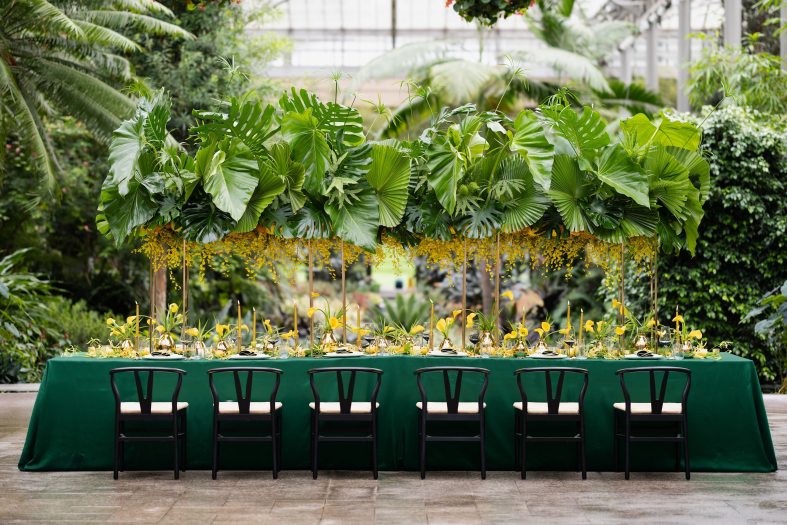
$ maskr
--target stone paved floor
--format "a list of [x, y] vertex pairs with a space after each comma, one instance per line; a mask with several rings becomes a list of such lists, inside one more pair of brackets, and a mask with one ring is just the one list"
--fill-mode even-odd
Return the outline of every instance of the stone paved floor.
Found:
[[371, 481], [367, 472], [323, 472], [315, 482], [307, 472], [283, 472], [278, 482], [268, 478], [268, 473], [222, 473], [220, 482], [213, 482], [205, 471], [186, 472], [179, 483], [172, 480], [170, 473], [124, 473], [116, 483], [107, 472], [29, 473], [16, 470], [35, 393], [0, 393], [0, 524], [27, 522], [197, 523], [334, 524], [398, 523], [405, 524], [467, 524], [532, 523], [545, 524], [676, 523], [702, 524], [787, 523], [787, 396], [766, 396], [766, 405], [781, 470], [772, 474], [693, 474], [691, 482], [684, 481], [681, 474], [636, 474], [629, 483], [616, 473], [589, 473], [589, 479], [583, 483], [575, 473], [532, 473], [525, 482], [512, 472], [491, 472], [483, 483], [474, 472], [431, 473], [425, 482], [414, 472], [381, 473], [379, 481]]

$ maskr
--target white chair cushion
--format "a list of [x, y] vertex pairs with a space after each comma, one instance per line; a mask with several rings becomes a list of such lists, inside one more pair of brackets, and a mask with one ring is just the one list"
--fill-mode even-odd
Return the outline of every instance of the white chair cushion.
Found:
[[[652, 414], [651, 404], [649, 403], [631, 403], [631, 414]], [[682, 403], [664, 403], [662, 409], [662, 414], [682, 414]], [[626, 411], [626, 406], [625, 402], [619, 402], [613, 404], [614, 410]]]
[[[440, 414], [448, 414], [448, 404], [445, 402], [427, 402], [427, 413]], [[459, 402], [457, 412], [461, 414], [473, 414], [478, 413], [478, 402]], [[422, 409], [422, 402], [417, 402], [416, 405], [418, 409]], [[486, 402], [482, 405], [486, 408]]]
[[[320, 412], [327, 414], [340, 414], [341, 412], [340, 402], [320, 402]], [[351, 404], [350, 413], [357, 414], [367, 414], [371, 413], [371, 402], [352, 402]], [[310, 402], [309, 407], [314, 410], [315, 406], [315, 402]], [[376, 404], [377, 409], [380, 405], [378, 401]]]
[[[172, 412], [172, 402], [151, 402], [151, 414], [167, 414]], [[142, 414], [141, 410], [140, 403], [136, 402], [121, 402], [120, 411], [124, 414]], [[188, 402], [177, 402], [177, 410], [179, 411], [188, 408]]]
[[[549, 414], [547, 402], [527, 402], [527, 409], [528, 413], [536, 415], [542, 415]], [[558, 410], [558, 414], [579, 414], [579, 403], [575, 402], [564, 402], [559, 405]], [[513, 403], [514, 408], [518, 410], [522, 410], [522, 401]]]
[[[240, 412], [238, 403], [233, 401], [219, 402], [219, 413], [226, 414], [239, 414]], [[270, 413], [270, 402], [250, 402], [249, 413], [254, 414], [266, 414]], [[283, 406], [281, 402], [275, 402], [275, 410], [279, 409]]]

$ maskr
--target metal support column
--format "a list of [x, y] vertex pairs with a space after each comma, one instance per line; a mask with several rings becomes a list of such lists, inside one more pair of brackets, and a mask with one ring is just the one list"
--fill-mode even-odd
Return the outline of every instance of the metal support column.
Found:
[[655, 21], [649, 24], [646, 36], [646, 84], [648, 89], [654, 92], [659, 92], [659, 82], [657, 56], [658, 26]]
[[690, 106], [687, 92], [687, 88], [689, 77], [689, 66], [691, 58], [689, 34], [691, 33], [691, 11], [690, 0], [679, 0], [678, 11], [678, 51], [677, 94], [677, 109], [680, 111], [690, 111]]
[[787, 1], [783, 1], [780, 10], [781, 25], [782, 31], [780, 35], [780, 53], [782, 61], [783, 70], [787, 71]]
[[620, 79], [623, 83], [628, 84], [632, 83], [633, 73], [633, 44], [621, 49], [621, 70]]
[[742, 0], [724, 0], [724, 9], [725, 13], [724, 28], [724, 41], [725, 45], [733, 47], [741, 47], [742, 15]]

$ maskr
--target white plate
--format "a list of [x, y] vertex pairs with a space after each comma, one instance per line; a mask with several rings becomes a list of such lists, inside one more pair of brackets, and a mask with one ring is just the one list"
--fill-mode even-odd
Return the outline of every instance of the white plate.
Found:
[[181, 360], [185, 359], [183, 355], [177, 354], [171, 354], [166, 356], [158, 355], [146, 355], [142, 357], [142, 359], [153, 360]]
[[428, 352], [428, 356], [445, 357], [467, 357], [468, 354], [464, 352], [448, 353], [437, 350], [435, 350]]
[[623, 359], [644, 360], [657, 360], [662, 359], [662, 356], [658, 355], [651, 356], [647, 357], [641, 357], [635, 354], [629, 354], [622, 356], [625, 358]]
[[533, 354], [528, 357], [531, 357], [537, 359], [563, 359], [567, 357], [563, 355], [537, 354]]
[[233, 354], [227, 359], [240, 360], [259, 360], [270, 359], [270, 356], [266, 354], [250, 355], [245, 355]]
[[325, 354], [325, 357], [333, 358], [356, 357], [361, 357], [367, 354], [360, 352], [344, 352], [340, 353], [336, 352], [330, 352]]

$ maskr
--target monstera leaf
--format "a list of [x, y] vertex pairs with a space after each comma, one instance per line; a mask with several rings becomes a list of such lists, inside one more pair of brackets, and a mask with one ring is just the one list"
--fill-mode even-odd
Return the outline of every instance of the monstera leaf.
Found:
[[195, 114], [202, 122], [190, 130], [196, 133], [204, 140], [209, 140], [213, 137], [221, 138], [229, 137], [241, 140], [257, 157], [264, 157], [267, 153], [266, 142], [279, 130], [274, 118], [275, 108], [259, 101], [232, 98], [226, 113], [218, 112], [196, 111]]
[[554, 156], [554, 147], [547, 139], [542, 125], [532, 111], [526, 110], [520, 113], [514, 123], [515, 132], [510, 146], [511, 150], [520, 154], [526, 162], [535, 182], [541, 186], [545, 191], [549, 190]]
[[331, 153], [329, 145], [324, 132], [321, 128], [318, 120], [312, 113], [312, 108], [306, 108], [302, 113], [292, 112], [285, 114], [281, 124], [282, 137], [291, 145], [294, 158], [304, 166], [306, 175], [304, 187], [307, 191], [318, 192], [325, 176]]
[[379, 210], [378, 203], [372, 188], [364, 183], [363, 191], [358, 195], [358, 201], [352, 205], [342, 206], [326, 203], [325, 210], [331, 219], [333, 230], [338, 237], [368, 251], [374, 251], [376, 247], [379, 221]]
[[313, 94], [304, 89], [297, 90], [293, 87], [289, 93], [285, 92], [279, 102], [281, 107], [286, 111], [301, 113], [308, 109], [312, 109], [312, 114], [317, 118], [320, 128], [327, 132], [334, 138], [336, 143], [342, 143], [347, 146], [357, 146], [364, 142], [365, 138], [362, 117], [357, 109], [332, 102], [323, 103]]
[[200, 148], [196, 155], [195, 170], [196, 174], [200, 179], [206, 192], [210, 194], [216, 207], [227, 213], [237, 222], [242, 217], [259, 181], [259, 168], [258, 163], [246, 146], [240, 141], [236, 139], [226, 139], [220, 142], [213, 141]]
[[399, 224], [404, 214], [408, 198], [408, 188], [410, 180], [410, 161], [408, 157], [393, 146], [375, 144], [371, 148], [371, 163], [366, 174], [366, 179], [375, 192], [379, 206], [380, 225], [388, 227], [394, 227]]
[[597, 162], [594, 173], [600, 181], [612, 187], [619, 193], [629, 197], [642, 206], [650, 207], [647, 176], [638, 164], [631, 159], [626, 151], [620, 144], [606, 148]]
[[587, 215], [583, 201], [590, 195], [591, 188], [579, 168], [576, 160], [567, 155], [559, 154], [555, 156], [551, 177], [551, 188], [548, 193], [551, 200], [560, 214], [564, 224], [571, 231], [582, 231], [593, 232], [593, 226]]

